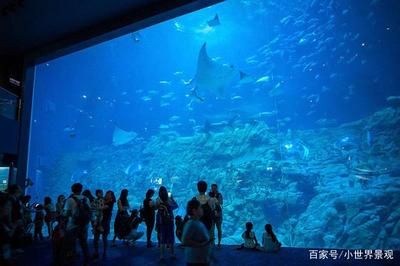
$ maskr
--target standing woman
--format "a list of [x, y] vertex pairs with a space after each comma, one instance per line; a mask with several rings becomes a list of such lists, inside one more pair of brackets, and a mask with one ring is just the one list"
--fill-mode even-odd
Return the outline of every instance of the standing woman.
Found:
[[57, 220], [59, 220], [59, 217], [62, 215], [64, 207], [65, 201], [65, 196], [63, 195], [59, 195], [57, 199], [56, 208], [56, 212]]
[[44, 200], [44, 209], [46, 214], [45, 215], [44, 219], [46, 223], [48, 230], [48, 237], [51, 238], [52, 236], [53, 229], [53, 225], [56, 219], [56, 209], [54, 205], [53, 206], [52, 201], [50, 197], [45, 197]]
[[105, 200], [104, 204], [105, 204], [103, 211], [103, 216], [102, 223], [103, 229], [104, 229], [102, 238], [103, 240], [103, 258], [105, 258], [106, 257], [107, 241], [108, 236], [110, 232], [110, 227], [113, 207], [116, 201], [115, 194], [111, 191], [107, 191], [105, 195]]
[[116, 246], [115, 241], [118, 235], [119, 239], [123, 238], [123, 234], [122, 232], [124, 229], [125, 221], [129, 219], [130, 215], [129, 217], [128, 211], [130, 208], [129, 203], [127, 198], [128, 196], [128, 191], [127, 189], [123, 189], [117, 202], [118, 210], [116, 218], [114, 224], [114, 236], [112, 244], [112, 246]]
[[156, 192], [152, 189], [150, 189], [146, 192], [146, 196], [143, 202], [143, 210], [144, 218], [147, 230], [146, 232], [147, 240], [147, 247], [149, 248], [153, 247], [151, 240], [152, 231], [153, 231], [155, 223], [155, 205], [153, 202], [152, 198]]
[[164, 186], [161, 186], [159, 190], [159, 196], [156, 202], [157, 209], [156, 224], [160, 238], [160, 262], [165, 262], [164, 252], [168, 244], [170, 248], [171, 252], [171, 258], [176, 260], [176, 256], [174, 254], [174, 243], [175, 238], [174, 233], [174, 216], [172, 211], [179, 207], [173, 198], [171, 194], [170, 197], [167, 190]]

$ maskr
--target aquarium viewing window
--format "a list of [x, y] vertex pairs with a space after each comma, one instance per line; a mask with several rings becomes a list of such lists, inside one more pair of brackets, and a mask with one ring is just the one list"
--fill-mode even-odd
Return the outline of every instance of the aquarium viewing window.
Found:
[[72, 183], [79, 182], [94, 193], [95, 189], [113, 190], [118, 198], [121, 189], [128, 188], [130, 208], [139, 208], [148, 189], [166, 186], [180, 205], [175, 215], [184, 215], [186, 202], [197, 194], [197, 181], [206, 180], [209, 186], [215, 182], [224, 197], [223, 209], [222, 242], [226, 244], [240, 244], [245, 223], [251, 221], [259, 239], [266, 223], [272, 224], [278, 237], [285, 246], [315, 248], [382, 249], [400, 249], [400, 215], [400, 110], [399, 75], [395, 71], [400, 56], [396, 40], [399, 30], [395, 14], [384, 14], [385, 1], [270, 1], [232, 0], [187, 14], [36, 66], [29, 152], [28, 176], [34, 184], [27, 190], [35, 203], [50, 195], [54, 202], [60, 194], [69, 195]]

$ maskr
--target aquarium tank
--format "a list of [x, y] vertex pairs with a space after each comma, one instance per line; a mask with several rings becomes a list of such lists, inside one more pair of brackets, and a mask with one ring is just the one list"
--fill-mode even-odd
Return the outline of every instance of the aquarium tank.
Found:
[[254, 0], [229, 0], [37, 65], [35, 78], [28, 169], [28, 176], [34, 184], [27, 191], [37, 202], [50, 195], [54, 202], [59, 194], [69, 195], [72, 183], [79, 182], [94, 193], [94, 189], [113, 190], [118, 198], [121, 189], [128, 188], [130, 208], [139, 208], [148, 189], [166, 186], [179, 205], [174, 215], [184, 215], [187, 201], [196, 195], [198, 180], [218, 185], [223, 198], [223, 244], [240, 244], [246, 221], [253, 222], [256, 235], [260, 238], [266, 223], [271, 223], [284, 246], [297, 247], [367, 249], [400, 249], [400, 85], [398, 37], [400, 31], [399, 2], [374, 0], [362, 1], [304, 0], [280, 1]]

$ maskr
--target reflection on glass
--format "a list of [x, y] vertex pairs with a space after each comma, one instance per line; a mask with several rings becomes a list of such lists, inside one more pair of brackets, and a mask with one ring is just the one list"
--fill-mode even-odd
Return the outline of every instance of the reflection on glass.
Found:
[[15, 95], [0, 87], [0, 115], [9, 119], [13, 119], [13, 120], [17, 118], [18, 103], [18, 99]]

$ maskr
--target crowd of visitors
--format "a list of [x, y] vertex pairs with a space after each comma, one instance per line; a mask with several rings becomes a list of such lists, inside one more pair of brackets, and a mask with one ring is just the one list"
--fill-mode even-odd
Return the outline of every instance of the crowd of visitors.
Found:
[[[29, 195], [24, 196], [20, 187], [12, 184], [5, 193], [0, 194], [0, 265], [6, 265], [11, 262], [14, 254], [23, 253], [23, 248], [32, 241], [40, 241], [44, 239], [43, 228], [46, 224], [48, 238], [52, 240], [54, 264], [61, 265], [78, 260], [76, 242], [79, 242], [82, 253], [83, 264], [87, 265], [90, 261], [99, 259], [100, 255], [99, 248], [100, 236], [102, 240], [102, 258], [107, 257], [108, 242], [114, 205], [117, 205], [112, 246], [116, 246], [116, 238], [120, 239], [127, 245], [132, 245], [145, 234], [148, 248], [155, 246], [151, 239], [154, 229], [157, 236], [158, 247], [160, 251], [160, 262], [164, 262], [168, 253], [171, 259], [176, 259], [175, 250], [175, 237], [181, 242], [180, 246], [184, 248], [187, 265], [209, 265], [215, 245], [215, 230], [217, 230], [217, 248], [221, 248], [223, 213], [223, 196], [218, 190], [218, 186], [213, 184], [209, 193], [207, 193], [208, 184], [204, 181], [199, 181], [197, 185], [198, 193], [187, 203], [185, 216], [174, 216], [174, 211], [179, 207], [172, 194], [168, 192], [166, 187], [162, 186], [158, 189], [158, 197], [154, 200], [155, 191], [151, 188], [146, 192], [141, 209], [132, 211], [128, 199], [128, 190], [123, 188], [117, 201], [113, 191], [107, 191], [103, 196], [103, 190], [97, 189], [94, 197], [89, 190], [83, 190], [82, 184], [78, 183], [73, 184], [71, 188], [71, 194], [67, 197], [63, 195], [58, 196], [55, 205], [50, 197], [45, 197], [43, 204], [31, 204]], [[262, 239], [262, 247], [258, 242], [251, 222], [247, 222], [245, 231], [242, 235], [244, 242], [239, 248], [269, 251], [278, 251], [281, 245], [273, 231], [271, 224], [266, 224]], [[94, 252], [90, 254], [88, 242], [89, 228], [92, 228]], [[143, 221], [146, 227], [146, 232], [139, 232], [138, 227]]]

